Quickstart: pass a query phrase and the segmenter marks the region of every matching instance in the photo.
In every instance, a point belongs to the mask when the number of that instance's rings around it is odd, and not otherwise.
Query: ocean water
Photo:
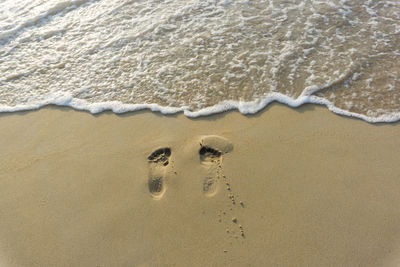
[[[372,122],[392,122],[400,119],[400,1],[393,0],[163,0],[4,0],[0,2],[0,112],[35,109],[48,104],[66,105],[94,113],[109,110],[119,113],[147,108],[165,113],[183,112],[188,116],[200,116],[236,108],[244,114],[257,112],[275,100],[294,107],[307,103],[323,104],[336,113],[360,118]]]

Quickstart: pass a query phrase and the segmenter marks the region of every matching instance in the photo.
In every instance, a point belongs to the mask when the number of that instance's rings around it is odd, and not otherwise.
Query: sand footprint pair
[[[207,169],[207,174],[203,182],[203,191],[206,196],[213,196],[217,191],[218,184],[217,182],[220,178],[222,174],[222,155],[233,150],[233,144],[223,137],[212,135],[214,136],[203,136],[200,140],[200,147],[198,152],[199,154],[201,164]],[[165,192],[166,188],[164,180],[170,166],[171,149],[167,147],[158,149],[148,156],[149,165],[150,165],[148,185],[149,190],[153,197],[157,199],[161,198]]]

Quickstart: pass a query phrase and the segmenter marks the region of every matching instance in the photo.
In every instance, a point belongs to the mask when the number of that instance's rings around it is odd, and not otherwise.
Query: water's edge
[[[338,115],[360,119],[369,123],[392,123],[400,121],[400,113],[395,113],[387,114],[376,117],[369,117],[363,114],[356,113],[341,109],[335,106],[328,100],[314,95],[308,96],[301,96],[295,99],[279,93],[271,93],[264,98],[254,101],[246,102],[229,100],[221,102],[216,105],[208,107],[195,111],[190,110],[190,108],[185,106],[179,107],[171,107],[161,106],[157,104],[125,104],[118,101],[101,102],[95,103],[90,103],[84,100],[75,98],[68,94],[58,95],[43,101],[33,104],[12,106],[0,105],[0,113],[10,113],[22,111],[29,111],[36,110],[49,105],[62,106],[69,107],[76,110],[89,112],[93,114],[109,111],[119,114],[144,110],[149,110],[153,112],[159,112],[166,115],[171,114],[182,113],[189,118],[193,118],[211,115],[233,110],[237,110],[244,115],[251,115],[260,112],[270,104],[276,102],[295,108],[299,107],[306,104],[313,104],[326,106],[329,110]]]

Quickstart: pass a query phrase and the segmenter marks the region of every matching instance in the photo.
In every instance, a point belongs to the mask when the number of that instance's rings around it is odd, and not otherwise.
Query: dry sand
[[[372,125],[362,121],[338,116],[323,108],[309,105],[296,109],[274,104],[262,113],[252,116],[231,112],[198,119],[188,119],[182,115],[168,116],[147,112],[119,115],[105,113],[95,116],[65,108],[47,107],[37,111],[0,115],[0,266],[400,266],[400,124]],[[148,157],[159,148],[170,148],[152,155],[149,162]],[[205,155],[199,156],[201,145]]]

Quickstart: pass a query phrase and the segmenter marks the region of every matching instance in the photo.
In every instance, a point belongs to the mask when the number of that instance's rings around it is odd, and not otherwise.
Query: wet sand
[[[275,104],[257,115],[244,116],[236,111],[191,120],[182,115],[165,116],[145,111],[122,115],[107,113],[96,115],[53,106],[34,111],[0,115],[0,266],[396,266],[400,265],[400,124],[369,124],[364,121],[338,116],[322,107],[307,105],[297,109]]]

